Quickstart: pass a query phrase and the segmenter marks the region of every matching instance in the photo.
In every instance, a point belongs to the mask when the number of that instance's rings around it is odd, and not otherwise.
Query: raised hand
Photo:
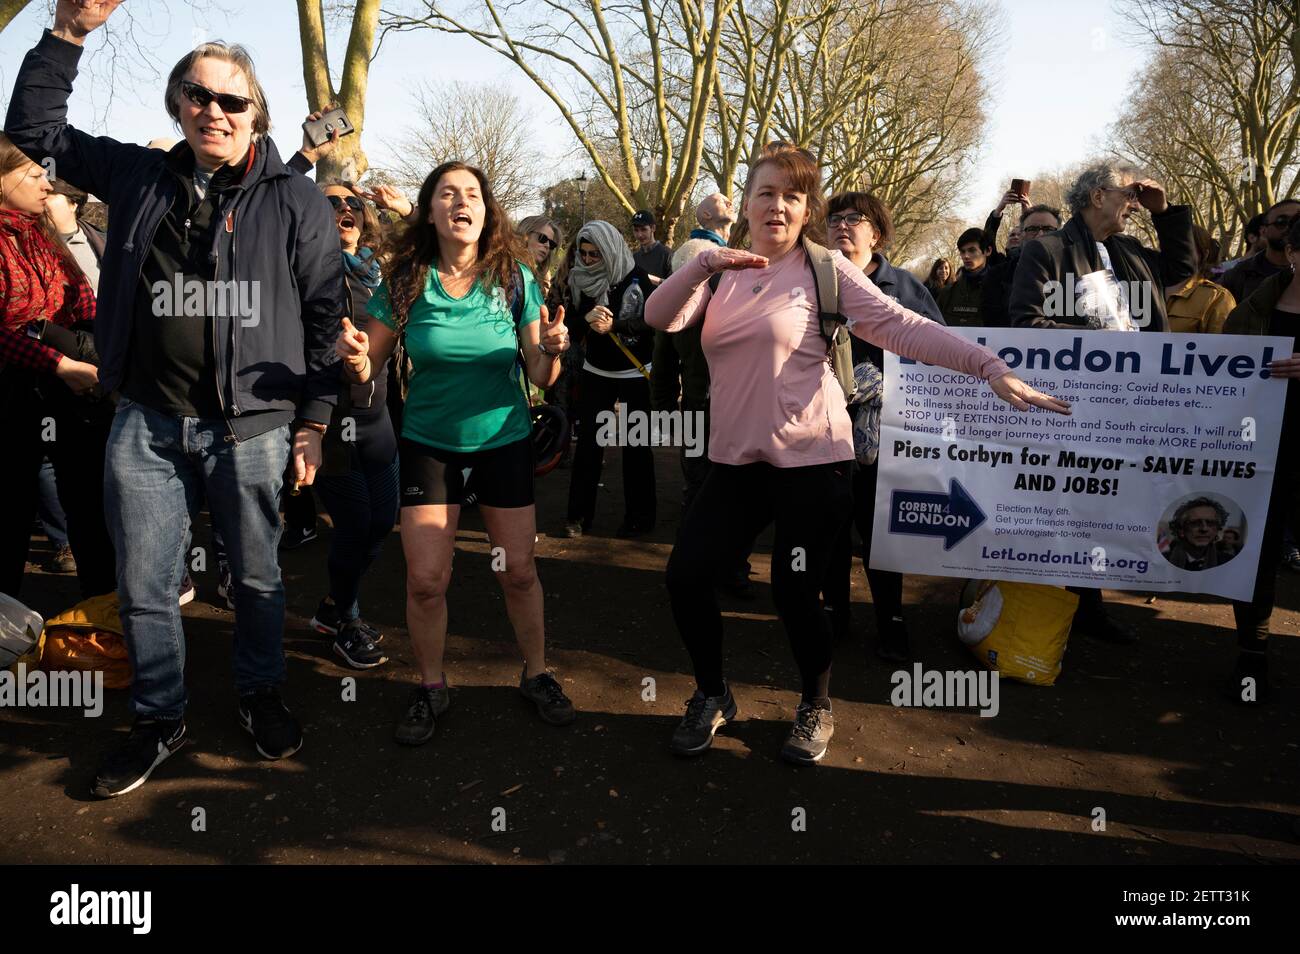
[[[1069,415],[1071,411],[1069,404],[1060,400],[1038,391],[1026,384],[1013,373],[1009,372],[989,381],[990,385],[999,398],[1009,403],[1018,410],[1023,411],[1035,406],[1061,414]]]
[[[1001,199],[996,211],[1000,215],[1007,206],[1019,204],[1023,209],[1027,209],[1031,206],[1028,198],[1012,190],[1008,190]]]
[[[409,217],[413,210],[412,203],[397,189],[388,185],[378,185],[371,189],[358,187],[356,191],[364,198],[372,202],[380,209],[391,211],[403,218]]]
[[[81,45],[88,34],[103,25],[124,0],[58,0],[55,13],[53,33],[61,38]]]
[[[346,316],[342,320],[342,331],[336,343],[336,352],[349,370],[358,376],[364,372],[368,361],[369,345],[369,339],[366,333],[355,328]]]
[[[700,261],[711,274],[727,270],[736,270],[768,267],[768,258],[742,250],[729,248],[717,247],[702,252],[699,257]]]
[[[543,350],[552,355],[558,355],[568,350],[569,346],[569,338],[567,329],[564,324],[564,306],[558,306],[554,320],[549,317],[549,310],[546,305],[542,305],[540,311],[540,326],[539,343]]]
[[[1138,190],[1138,202],[1151,213],[1158,214],[1162,213],[1169,207],[1164,187],[1154,179],[1142,179],[1134,182],[1133,186]]]
[[[341,137],[341,131],[336,127],[331,133],[327,141],[318,145],[314,145],[304,129],[303,144],[299,151],[305,157],[314,165],[334,151]],[[324,115],[325,110],[318,110],[308,115],[304,121],[306,123],[317,121]]]

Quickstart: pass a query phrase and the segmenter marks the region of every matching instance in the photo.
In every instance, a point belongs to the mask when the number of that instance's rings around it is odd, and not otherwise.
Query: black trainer
[[[143,785],[158,766],[183,746],[187,734],[184,719],[166,720],[138,717],[126,739],[102,763],[92,787],[92,794],[101,798],[110,798],[125,794]]]
[[[428,741],[434,736],[436,725],[436,718],[448,710],[450,703],[449,691],[444,678],[443,686],[437,689],[418,686],[413,690],[407,710],[395,729],[394,738],[398,743],[406,745],[419,745]]]
[[[291,550],[296,549],[316,539],[318,535],[314,527],[309,528],[293,527],[285,526],[279,545],[279,550]]]
[[[701,754],[711,746],[714,735],[721,726],[736,718],[738,710],[730,689],[728,686],[722,696],[705,696],[698,688],[688,701],[685,715],[674,731],[670,744],[671,751],[676,755],[689,756]]]
[[[553,725],[566,725],[572,723],[576,716],[574,706],[553,676],[545,671],[530,679],[526,677],[526,667],[521,675],[520,692],[524,697],[535,704],[539,715],[543,721]]]
[[[337,636],[344,622],[336,604],[323,599],[320,603],[311,623],[314,629],[326,635]],[[358,617],[355,621],[362,631],[372,643],[378,644],[383,641],[384,635],[364,620]]]
[[[334,641],[333,650],[339,656],[352,668],[362,670],[374,668],[387,662],[387,658],[377,647],[362,627],[358,620],[352,620],[342,624]]]
[[[238,711],[241,726],[253,736],[257,750],[265,758],[274,760],[289,757],[301,749],[303,738],[300,725],[282,702],[278,688],[274,686],[265,686],[241,696]]]

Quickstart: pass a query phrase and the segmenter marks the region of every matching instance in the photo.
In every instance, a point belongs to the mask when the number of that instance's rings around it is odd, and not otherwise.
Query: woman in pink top
[[[799,764],[822,759],[834,729],[828,689],[833,640],[820,606],[819,589],[842,516],[851,507],[850,462],[854,457],[850,419],[819,328],[814,276],[800,239],[804,227],[825,217],[820,172],[810,153],[784,144],[769,145],[751,165],[743,199],[752,250],[717,248],[704,252],[666,280],[647,301],[645,318],[655,328],[674,333],[704,319],[701,341],[711,374],[710,474],[685,517],[666,572],[674,617],[692,660],[698,686],[673,737],[671,749],[682,756],[703,753],[719,727],[736,716],[736,704],[722,674],[722,625],[713,585],[714,567],[734,565],[736,549],[752,538],[755,526],[776,522],[771,571],[774,599],[802,675],[802,699],[781,756]],[[906,309],[879,291],[860,269],[836,255],[841,310],[853,334],[888,351],[987,379],[997,395],[1022,411],[1033,405],[1066,414],[1069,406],[1025,385],[991,352]],[[722,272],[716,292],[709,291],[708,278]]]

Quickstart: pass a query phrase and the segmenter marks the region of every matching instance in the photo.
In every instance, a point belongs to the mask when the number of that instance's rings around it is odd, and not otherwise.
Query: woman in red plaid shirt
[[[38,472],[46,455],[54,464],[60,501],[67,514],[69,539],[75,558],[83,598],[115,590],[115,564],[102,507],[104,451],[112,407],[99,396],[96,365],[71,358],[38,339],[42,320],[70,329],[87,330],[95,315],[95,298],[86,278],[44,218],[45,202],[53,190],[44,172],[0,134],[0,413],[5,439],[5,460],[0,469],[0,497],[6,512],[0,534],[0,591],[18,597],[38,501]]]

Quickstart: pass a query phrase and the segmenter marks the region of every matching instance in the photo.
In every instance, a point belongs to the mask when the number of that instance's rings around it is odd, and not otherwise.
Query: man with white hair
[[[1164,288],[1186,282],[1196,271],[1191,208],[1169,204],[1162,186],[1131,167],[1102,164],[1083,171],[1066,195],[1072,216],[1063,226],[1024,243],[1011,282],[1009,318],[1012,327],[1110,330],[1124,332],[1167,331],[1168,321]],[[1112,620],[1104,606],[1100,588],[1074,588],[1080,599],[1073,631],[1112,643],[1132,643],[1137,637],[1135,631]],[[1148,248],[1124,232],[1129,218],[1141,208],[1149,212],[1159,241],[1159,250]]]
[[[91,791],[104,798],[137,789],[185,740],[185,643],[176,598],[186,563],[192,514],[205,496],[231,562],[236,610],[233,650],[238,719],[264,758],[293,755],[302,745],[302,730],[281,699],[285,597],[277,556],[279,494],[291,459],[296,480],[311,484],[339,386],[334,346],[348,304],[338,235],[330,205],[312,182],[286,168],[270,138],[268,103],[246,50],[208,42],[181,58],[168,77],[163,102],[185,138],[168,152],[90,135],[67,124],[67,108],[86,36],[105,22],[120,2],[58,0],[54,24],[22,61],[4,131],[34,161],[54,160],[58,177],[104,199],[113,209],[102,267],[95,330],[101,388],[121,395],[106,449],[105,510],[116,554],[120,614],[132,662],[134,728],[100,767]]]

